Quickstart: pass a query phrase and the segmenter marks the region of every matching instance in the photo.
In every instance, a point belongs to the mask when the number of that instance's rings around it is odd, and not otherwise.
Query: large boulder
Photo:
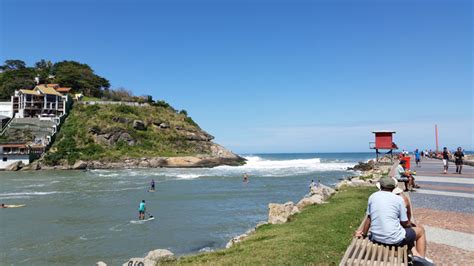
[[[22,161],[17,161],[9,165],[4,169],[7,171],[17,171],[24,167],[24,165]]]
[[[117,140],[118,141],[122,141],[126,142],[129,146],[131,146],[135,145],[135,141],[129,133],[125,132],[124,132],[120,134]]]
[[[317,186],[315,186],[311,187],[310,193],[311,197],[313,195],[321,195],[324,201],[326,200],[334,194],[335,194],[335,190],[327,186],[320,184]]]
[[[147,263],[153,263],[150,265],[155,265],[160,262],[171,261],[175,260],[174,254],[170,251],[165,249],[158,249],[150,251],[144,259],[145,265],[147,265]]]
[[[146,128],[145,123],[141,120],[134,120],[133,123],[133,128],[137,130],[146,130]]]
[[[155,158],[151,158],[149,161],[149,167],[156,168],[160,167],[164,165],[165,165],[166,161],[164,158],[157,157]]]
[[[76,170],[85,169],[87,168],[87,162],[80,160],[78,161],[74,164],[72,168]]]
[[[296,205],[292,202],[286,202],[288,203],[282,204],[270,203],[268,207],[269,209],[268,219],[268,223],[273,224],[280,224],[285,223],[289,220],[288,219],[290,216],[300,212],[300,211]]]
[[[325,203],[324,202],[323,196],[318,194],[315,194],[309,197],[306,197],[300,200],[296,205],[297,206],[299,210],[301,210],[307,206],[312,205]]]
[[[157,249],[149,252],[146,257],[142,258],[133,258],[129,259],[126,263],[123,264],[123,266],[133,265],[154,266],[160,263],[161,262],[167,262],[174,261],[175,259],[174,255],[171,251],[164,249]]]

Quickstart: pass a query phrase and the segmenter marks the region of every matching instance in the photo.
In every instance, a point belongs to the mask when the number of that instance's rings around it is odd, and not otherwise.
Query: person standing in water
[[[243,179],[243,183],[247,184],[249,182],[247,173],[244,173]]]
[[[139,220],[144,220],[145,218],[145,210],[146,212],[145,200],[141,200],[143,201],[139,204]]]
[[[153,178],[150,184],[151,189],[150,187],[151,192],[152,191],[155,191],[155,182]]]

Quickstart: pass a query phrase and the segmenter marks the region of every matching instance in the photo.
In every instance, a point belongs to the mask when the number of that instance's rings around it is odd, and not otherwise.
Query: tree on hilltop
[[[4,64],[5,65],[0,66],[0,69],[6,72],[7,71],[18,70],[27,68],[26,67],[26,65],[24,61],[20,60],[6,60]]]
[[[0,73],[0,99],[5,99],[9,101],[15,90],[22,89],[29,89],[33,88],[35,84],[34,80],[35,76],[35,72],[34,68],[26,67],[25,61],[19,60],[6,60],[4,65],[0,66],[0,68],[3,72]]]
[[[102,77],[95,74],[92,68],[88,65],[73,61],[63,61],[54,64],[53,69],[53,73],[55,77],[54,81],[62,86],[67,87],[71,87],[74,92],[80,92],[87,96],[100,97],[102,96],[104,90],[109,88],[110,84],[108,80]]]

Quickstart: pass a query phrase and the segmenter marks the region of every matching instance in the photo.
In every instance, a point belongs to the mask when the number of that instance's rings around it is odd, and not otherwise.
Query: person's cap
[[[390,177],[386,176],[387,177],[383,177],[379,180],[380,186],[381,188],[390,189],[395,189],[397,185],[394,179]]]

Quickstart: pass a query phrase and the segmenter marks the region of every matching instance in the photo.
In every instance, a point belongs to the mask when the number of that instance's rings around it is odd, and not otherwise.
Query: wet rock
[[[17,171],[24,167],[24,165],[22,161],[17,161],[9,165],[4,169],[7,171]]]
[[[78,161],[73,165],[72,169],[77,170],[82,169],[86,169],[87,167],[87,162],[80,160]]]

